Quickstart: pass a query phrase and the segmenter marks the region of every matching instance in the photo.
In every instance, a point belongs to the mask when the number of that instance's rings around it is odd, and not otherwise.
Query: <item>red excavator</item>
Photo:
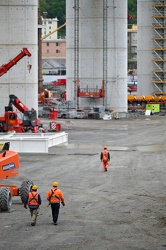
[[[0,143],[0,180],[3,180],[11,178],[18,176],[20,166],[19,157],[18,153],[13,151],[9,150],[10,146],[10,142],[6,142],[4,143]],[[30,180],[26,180],[22,182],[20,187],[15,186],[6,184],[1,184],[0,187],[0,211],[10,211],[12,203],[12,197],[15,196],[20,196],[22,202],[24,203],[28,194],[31,190],[31,187],[35,184]]]
[[[37,118],[37,114],[36,110],[32,109],[30,110],[21,102],[19,98],[14,95],[9,95],[9,102],[8,106],[5,107],[5,112],[3,117],[0,117],[0,132],[3,132],[14,131],[18,133],[32,132],[33,133],[44,132],[44,130],[39,118]],[[15,107],[18,111],[14,111],[13,108],[14,105]]]

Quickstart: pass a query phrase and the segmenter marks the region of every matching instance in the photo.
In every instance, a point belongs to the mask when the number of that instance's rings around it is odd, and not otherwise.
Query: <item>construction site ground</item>
[[[23,180],[32,180],[37,186],[42,198],[42,202],[36,226],[32,227],[30,223],[30,215],[29,210],[24,209],[19,197],[14,197],[11,213],[0,213],[0,249],[16,250],[31,250],[35,249],[44,250],[147,250],[166,250],[166,116],[154,115],[147,117],[143,115],[138,117],[103,121],[105,120],[71,119],[61,119],[57,120],[68,134],[69,139],[67,147],[60,146],[51,148],[49,154],[20,154],[21,167],[19,176],[13,179],[9,179],[3,182],[19,186]],[[50,207],[46,198],[46,193],[52,186],[53,181],[59,181],[59,188],[64,192],[66,207],[61,206],[57,227],[53,225]],[[99,157],[104,145],[107,145],[111,158],[107,172],[103,171]],[[42,119],[44,127],[48,128],[50,120]]]

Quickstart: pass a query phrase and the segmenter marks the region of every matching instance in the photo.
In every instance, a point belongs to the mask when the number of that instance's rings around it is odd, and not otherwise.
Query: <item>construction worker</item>
[[[58,188],[58,182],[53,182],[52,186],[54,187],[50,190],[48,192],[46,197],[49,202],[50,206],[51,204],[52,216],[54,225],[57,225],[58,216],[59,216],[60,203],[64,206],[65,206],[64,197],[64,196],[61,190],[59,189]]]
[[[107,149],[107,146],[104,146],[104,150],[101,152],[100,156],[100,160],[101,160],[104,171],[106,172],[108,168],[108,163],[110,160],[110,155]]]
[[[32,186],[32,191],[30,192],[29,193],[24,203],[24,208],[30,207],[29,208],[31,216],[31,225],[34,226],[36,225],[37,216],[39,212],[39,207],[41,204],[41,198],[40,194],[37,193],[37,191],[38,187],[36,185]]]

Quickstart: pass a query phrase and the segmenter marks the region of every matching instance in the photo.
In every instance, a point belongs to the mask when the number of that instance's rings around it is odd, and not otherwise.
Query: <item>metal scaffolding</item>
[[[152,81],[157,90],[157,91],[161,92],[165,91],[163,87],[166,82],[166,71],[165,67],[166,63],[166,35],[165,37],[166,29],[166,4],[164,0],[153,0],[152,7],[152,16],[153,22],[152,26],[153,30],[153,43],[154,47],[152,48],[153,54],[153,64],[152,77]]]

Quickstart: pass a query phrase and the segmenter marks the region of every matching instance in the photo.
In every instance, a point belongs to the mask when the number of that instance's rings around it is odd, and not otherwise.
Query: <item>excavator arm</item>
[[[17,64],[17,62],[23,58],[25,56],[26,56],[30,57],[31,55],[31,54],[28,50],[27,48],[23,48],[21,52],[14,58],[7,63],[8,64],[3,64],[0,68],[0,77],[5,74],[8,70],[16,64]]]

